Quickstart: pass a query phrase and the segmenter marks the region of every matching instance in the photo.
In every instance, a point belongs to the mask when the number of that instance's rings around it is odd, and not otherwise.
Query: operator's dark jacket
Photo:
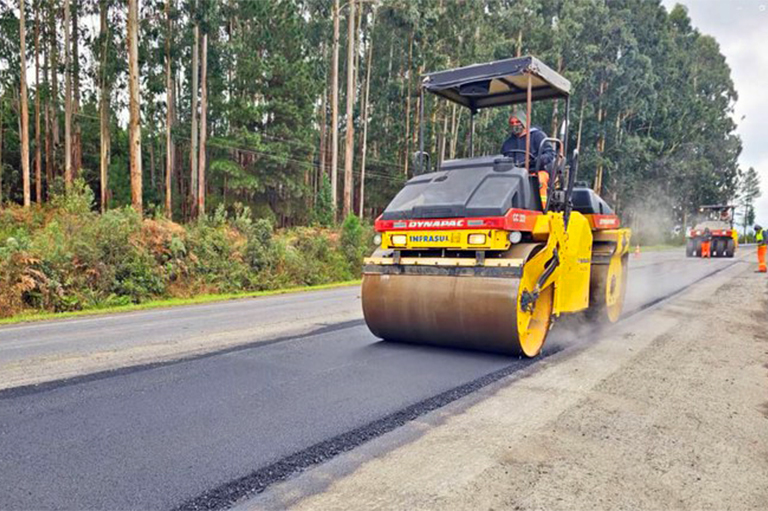
[[[532,156],[531,167],[532,170],[538,155],[540,145],[542,154],[541,161],[542,169],[546,169],[555,160],[555,152],[549,140],[541,146],[542,141],[548,137],[540,128],[532,127],[530,133],[531,146],[530,151]],[[518,150],[523,152],[509,154],[514,158],[518,165],[524,165],[524,153],[526,146],[526,136],[517,137],[513,134],[507,138],[502,147],[501,152],[503,154],[513,150]]]

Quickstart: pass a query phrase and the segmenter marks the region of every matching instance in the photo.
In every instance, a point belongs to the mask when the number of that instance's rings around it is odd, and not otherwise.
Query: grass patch
[[[85,310],[61,312],[44,312],[24,313],[6,318],[0,318],[0,325],[4,325],[87,316],[94,316],[184,306],[276,295],[336,288],[361,284],[361,279],[340,282],[308,286],[302,286],[271,290],[215,294],[207,294],[186,298],[173,298],[150,301],[138,304],[131,304],[98,308],[98,307]]]

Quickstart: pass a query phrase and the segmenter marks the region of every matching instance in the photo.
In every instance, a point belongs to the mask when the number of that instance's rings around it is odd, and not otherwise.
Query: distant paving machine
[[[591,189],[575,185],[578,166],[578,151],[574,151],[570,165],[566,165],[570,82],[534,57],[522,57],[427,74],[421,86],[419,147],[417,171],[375,222],[378,248],[363,264],[362,303],[365,320],[372,333],[384,340],[458,347],[533,357],[540,353],[555,316],[582,311],[591,319],[615,322],[621,313],[626,290],[630,230],[622,228],[612,209]],[[429,156],[424,153],[424,91],[438,95],[470,110],[469,158],[442,162],[434,172],[429,167]],[[474,117],[478,110],[524,103],[527,107],[526,151],[521,151],[525,164],[514,153],[475,157],[473,153]],[[531,157],[530,118],[532,101],[564,100],[565,117],[559,138],[546,139],[557,149],[557,157],[548,169]]]
[[[700,219],[688,234],[686,246],[686,257],[702,257],[702,244],[708,237],[710,240],[710,252],[712,257],[733,257],[738,246],[738,232],[734,227],[734,205],[708,205],[699,207]]]

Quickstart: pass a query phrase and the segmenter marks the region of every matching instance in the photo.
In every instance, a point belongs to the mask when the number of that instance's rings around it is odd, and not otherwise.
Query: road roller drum
[[[465,276],[430,274],[430,267],[425,268],[423,274],[387,274],[369,264],[363,276],[362,292],[364,317],[373,334],[386,340],[474,349],[516,355],[535,356],[540,351],[550,325],[553,306],[553,290],[551,286],[537,296],[536,302],[523,311],[520,298],[535,288],[536,276],[531,265],[527,272],[524,264],[530,254],[541,248],[541,245],[529,244],[510,250],[506,256],[522,265],[519,277],[505,276]]]

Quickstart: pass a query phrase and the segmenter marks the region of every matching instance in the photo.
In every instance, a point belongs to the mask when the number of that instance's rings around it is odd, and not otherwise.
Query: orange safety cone
[[[641,251],[640,248],[640,244],[636,245],[636,248],[634,253],[634,257],[636,258],[640,258]]]

